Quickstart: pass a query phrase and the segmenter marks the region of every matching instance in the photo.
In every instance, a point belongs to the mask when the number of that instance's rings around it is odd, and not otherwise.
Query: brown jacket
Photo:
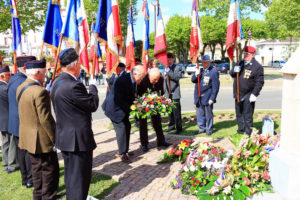
[[[18,106],[20,122],[19,131],[19,148],[27,150],[30,153],[35,154],[46,153],[50,152],[55,144],[55,131],[56,127],[55,122],[51,113],[51,109],[50,98],[49,93],[42,86],[38,85],[32,85],[24,90],[23,94],[19,100]],[[16,97],[18,102],[18,97],[23,87],[31,83],[36,83],[31,79],[27,78],[17,89]]]

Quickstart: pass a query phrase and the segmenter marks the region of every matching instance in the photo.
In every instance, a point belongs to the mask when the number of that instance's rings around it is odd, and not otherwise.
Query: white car
[[[186,72],[188,75],[195,74],[195,73],[197,69],[197,65],[195,64],[189,64],[188,66],[187,64],[186,71]],[[203,67],[201,62],[200,64],[199,62],[199,68],[202,68]]]

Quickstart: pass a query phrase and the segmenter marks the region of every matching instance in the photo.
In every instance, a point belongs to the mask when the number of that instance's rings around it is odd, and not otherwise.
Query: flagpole
[[[197,79],[198,83],[198,96],[200,99],[200,74],[198,74],[197,77],[198,81]],[[199,70],[199,66],[198,55],[196,60],[197,64],[197,70]]]
[[[44,40],[43,40],[41,48],[41,53],[40,51],[39,59],[42,59],[44,46]]]
[[[94,37],[95,36],[94,51],[93,60],[91,72],[92,78],[96,77],[95,76],[95,69],[97,54],[98,44],[97,46],[98,38],[98,33],[95,33]]]
[[[13,51],[14,59],[14,66],[13,71],[15,75],[17,73],[17,69],[16,56],[17,58],[16,50]]]
[[[237,98],[238,104],[240,102],[239,87],[239,72],[237,72],[237,78],[236,76],[237,84]],[[236,40],[235,42],[236,56],[236,66],[239,66],[239,54]]]
[[[54,73],[52,77],[52,79],[51,86],[56,77],[56,74],[58,62],[59,54],[61,47],[63,36],[62,32],[61,35],[59,42],[59,45],[57,51],[57,56],[55,58],[54,69]]]

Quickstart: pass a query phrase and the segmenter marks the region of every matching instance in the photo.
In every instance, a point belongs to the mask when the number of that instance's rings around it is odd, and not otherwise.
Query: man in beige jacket
[[[40,61],[31,61],[26,63],[26,71],[28,78],[17,88],[16,98],[18,105],[20,122],[19,133],[19,148],[27,150],[29,153],[32,164],[32,175],[34,188],[33,195],[33,200],[52,199],[56,199],[56,195],[58,187],[59,175],[59,170],[57,154],[54,147],[55,143],[55,122],[51,114],[50,97],[48,92],[42,86],[45,78],[46,66],[46,61],[42,60]]]

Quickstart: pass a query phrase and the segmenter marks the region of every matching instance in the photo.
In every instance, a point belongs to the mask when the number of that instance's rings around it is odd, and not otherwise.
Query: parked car
[[[195,64],[191,64],[187,65],[186,69],[186,73],[189,75],[191,75],[195,73],[197,69],[197,65]],[[202,68],[203,68],[203,67],[202,63],[199,63],[199,67]]]
[[[222,63],[218,65],[217,64],[216,68],[218,72],[227,74],[229,72],[230,68],[230,64],[226,63]]]
[[[282,68],[285,63],[285,61],[276,60],[272,62],[271,60],[268,64],[269,67],[278,68]]]

